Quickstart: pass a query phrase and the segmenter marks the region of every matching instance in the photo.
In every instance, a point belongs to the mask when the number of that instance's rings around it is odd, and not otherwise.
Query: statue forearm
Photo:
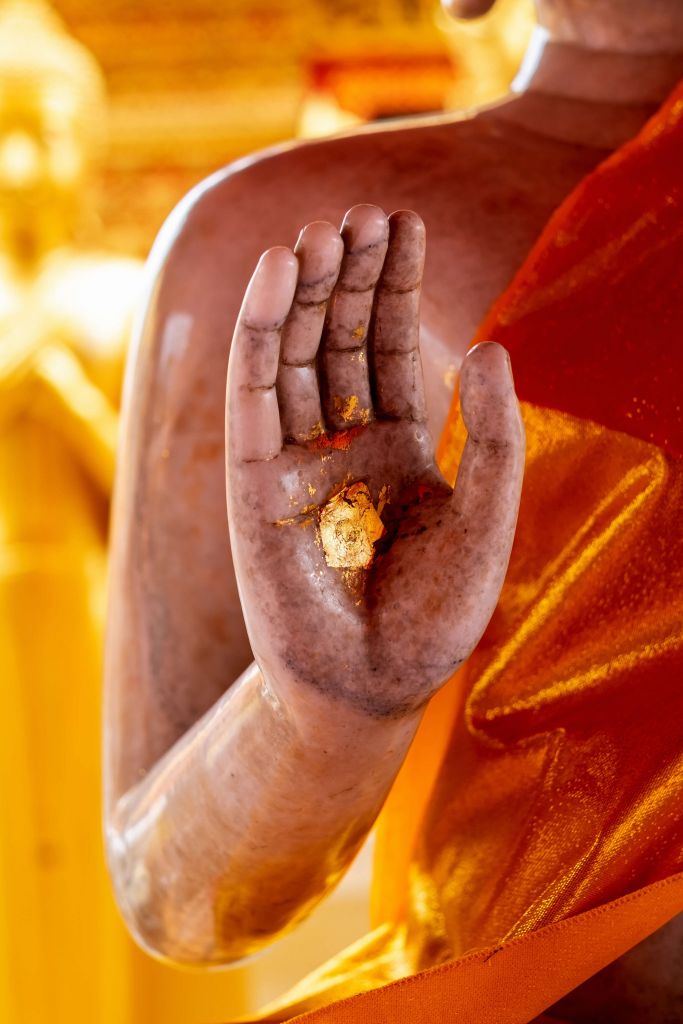
[[[254,664],[236,685],[175,745],[147,776],[112,806],[106,823],[108,854],[117,897],[130,929],[150,951],[174,961],[207,964],[227,963],[252,954],[305,915],[340,878],[375,820],[414,734],[420,715],[388,721],[369,718],[338,701],[307,692],[296,705],[284,707],[274,696]]]

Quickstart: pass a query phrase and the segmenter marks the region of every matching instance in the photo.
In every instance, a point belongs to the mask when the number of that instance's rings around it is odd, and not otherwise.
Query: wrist
[[[306,682],[285,681],[261,668],[261,699],[268,705],[271,714],[284,722],[303,744],[322,750],[337,751],[342,748],[348,753],[358,750],[363,756],[374,750],[400,749],[403,753],[411,742],[423,715],[426,705],[407,710],[403,708],[395,714],[378,717],[352,704],[342,696],[325,692]]]

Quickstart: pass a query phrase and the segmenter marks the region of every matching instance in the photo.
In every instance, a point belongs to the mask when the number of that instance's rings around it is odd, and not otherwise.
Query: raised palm
[[[228,501],[233,557],[254,654],[271,686],[284,691],[312,686],[376,715],[397,714],[423,704],[472,650],[490,618],[504,577],[515,527],[523,469],[524,437],[506,352],[497,345],[478,346],[465,361],[461,382],[461,399],[469,436],[454,492],[439,473],[426,423],[418,340],[420,284],[424,259],[424,227],[416,214],[404,210],[387,218],[377,207],[359,206],[348,212],[340,235],[331,225],[318,221],[305,228],[294,250],[275,248],[263,255],[245,297],[231,350],[227,403]]]

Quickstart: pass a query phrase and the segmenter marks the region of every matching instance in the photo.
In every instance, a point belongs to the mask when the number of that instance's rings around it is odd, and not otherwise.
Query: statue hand
[[[324,221],[307,225],[293,250],[275,247],[264,254],[248,288],[237,325],[229,364],[227,412],[228,509],[233,554],[244,612],[255,657],[275,695],[286,700],[306,699],[310,686],[377,716],[405,714],[425,703],[475,647],[495,607],[506,570],[516,522],[524,462],[524,434],[507,354],[498,344],[477,345],[463,363],[460,387],[462,413],[469,434],[454,491],[438,472],[427,427],[418,344],[418,304],[425,245],[423,224],[416,214],[403,210],[387,218],[377,207],[359,206],[348,212],[340,234]]]

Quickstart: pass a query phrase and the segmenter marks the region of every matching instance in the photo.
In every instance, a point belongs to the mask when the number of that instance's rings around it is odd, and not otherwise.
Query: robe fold
[[[301,1019],[336,1024],[456,1021],[460,1024],[520,1024],[537,1019],[552,1003],[683,911],[683,83],[641,132],[592,172],[558,208],[520,270],[484,321],[474,341],[497,340],[509,349],[527,432],[527,463],[518,530],[502,598],[484,637],[469,660],[431,704],[379,822],[373,901],[375,931],[306,979],[259,1020]],[[452,484],[465,438],[456,397],[439,448],[439,463]]]

